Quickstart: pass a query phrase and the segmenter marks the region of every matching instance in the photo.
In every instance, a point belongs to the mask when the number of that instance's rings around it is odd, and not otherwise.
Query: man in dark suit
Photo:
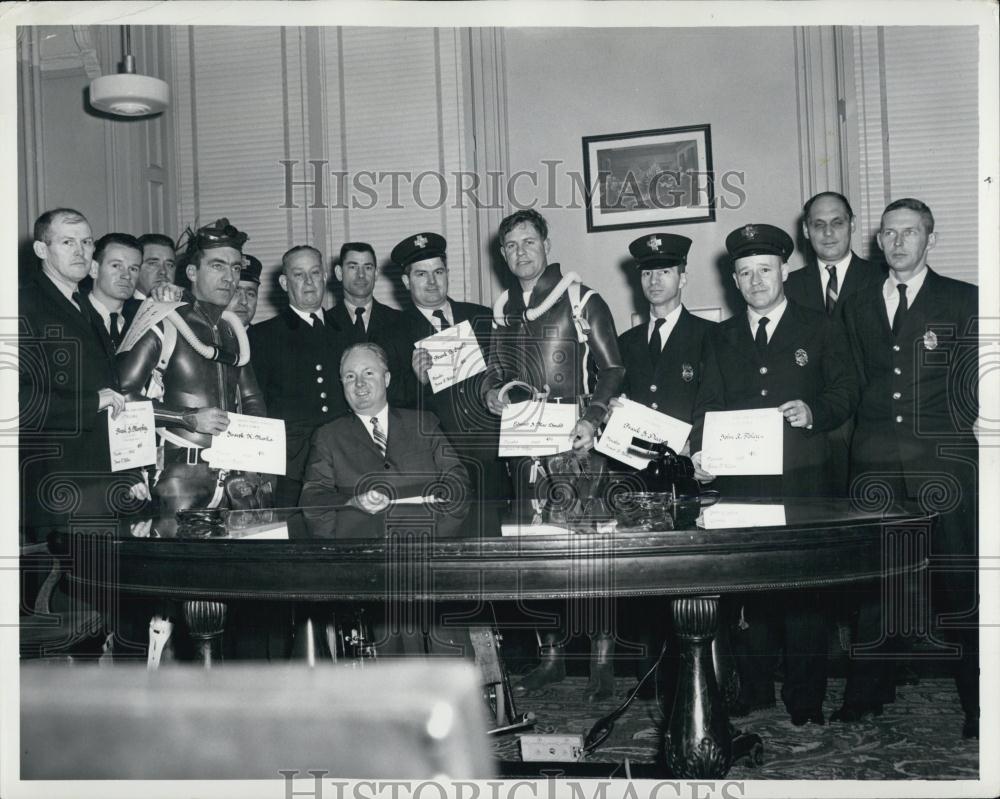
[[[785,296],[804,307],[822,311],[838,319],[843,319],[843,310],[848,298],[884,281],[885,270],[856,255],[851,248],[851,240],[856,228],[855,216],[847,198],[837,192],[822,192],[809,199],[803,209],[802,230],[816,257],[802,268],[789,273],[785,286]],[[846,493],[848,481],[849,451],[854,422],[851,418],[828,433],[832,476],[839,491]]]
[[[978,601],[976,592],[978,447],[974,431],[978,410],[978,289],[973,285],[937,274],[927,264],[928,253],[935,245],[934,218],[929,208],[919,200],[907,198],[891,202],[883,212],[877,240],[889,266],[885,282],[851,298],[843,315],[862,386],[852,450],[852,494],[861,495],[874,484],[892,500],[916,499],[929,511],[938,512],[931,540],[931,608],[952,613],[951,623],[941,630],[929,625],[937,644],[937,632],[961,645],[955,680],[965,716],[963,737],[978,737],[979,703],[978,672]],[[891,699],[892,655],[900,654],[897,641],[887,637],[876,586],[862,604],[857,643],[869,650],[867,658],[852,661],[844,705],[832,718],[848,722],[882,712],[882,703]]]
[[[340,357],[347,345],[345,334],[332,324],[321,306],[326,278],[322,254],[313,247],[303,245],[291,248],[283,256],[279,283],[288,296],[288,307],[275,316],[250,328],[251,362],[264,397],[269,416],[286,420],[286,474],[277,478],[275,502],[280,507],[298,506],[310,438],[317,428],[348,410],[338,376]]]
[[[703,342],[715,325],[688,312],[682,303],[682,291],[687,281],[686,266],[691,240],[675,234],[655,233],[635,239],[629,246],[645,297],[649,303],[649,320],[619,335],[619,348],[625,367],[622,390],[628,398],[685,422],[692,422],[694,405],[703,370]]]
[[[98,330],[112,351],[116,351],[141,302],[133,297],[139,273],[142,256],[142,247],[133,236],[121,233],[109,233],[99,239],[95,245],[94,258],[90,272],[92,282],[88,297],[91,305],[98,316]]]
[[[262,264],[259,259],[251,255],[244,255],[244,262],[237,288],[229,305],[228,309],[237,315],[243,323],[245,329],[249,329],[256,312],[262,269]]]
[[[492,312],[484,306],[452,300],[448,295],[448,267],[446,259],[446,240],[439,235],[427,232],[406,238],[393,249],[391,259],[403,269],[403,282],[414,304],[402,313],[401,336],[407,347],[412,372],[406,375],[414,384],[411,394],[415,396],[418,410],[432,410],[470,475],[473,499],[508,499],[511,489],[506,470],[498,458],[499,420],[485,406],[485,371],[434,393],[427,374],[433,362],[432,355],[418,344],[422,339],[468,321],[484,359],[489,352]]]
[[[735,281],[748,306],[746,313],[738,313],[715,328],[709,336],[704,377],[699,391],[691,447],[699,466],[705,411],[774,408],[783,415],[783,474],[719,478],[717,486],[724,496],[777,497],[825,496],[832,492],[825,432],[839,425],[852,414],[857,403],[858,389],[843,328],[823,313],[803,308],[785,298],[783,288],[792,241],[784,231],[769,225],[747,225],[730,233],[725,243],[733,261]],[[824,723],[822,708],[826,678],[826,620],[817,594],[802,591],[789,601],[781,615],[785,632],[786,678],[781,694],[795,724]],[[750,635],[734,636],[734,652],[741,671],[742,699],[750,709],[774,704],[773,678],[767,653],[769,618],[775,606],[774,598],[749,595],[743,602]]]
[[[306,465],[301,501],[310,531],[315,535],[357,538],[383,535],[383,516],[395,499],[427,496],[435,486],[447,486],[446,513],[432,514],[440,523],[435,525],[435,534],[453,534],[461,530],[458,523],[468,508],[468,475],[432,413],[389,407],[386,395],[391,379],[385,352],[376,344],[359,344],[348,347],[341,358],[340,376],[350,413],[320,427],[314,434]],[[345,506],[361,513],[341,517],[330,506]]]
[[[112,350],[97,328],[98,316],[85,296],[79,292],[79,282],[91,271],[94,242],[86,217],[74,209],[59,208],[43,213],[34,224],[34,252],[41,261],[41,268],[19,291],[19,423],[22,527],[28,528],[58,523],[73,514],[106,514],[127,508],[128,480],[111,475],[107,430],[108,410],[113,418],[124,408],[125,398],[120,392]],[[26,532],[27,539],[35,539],[37,531]],[[119,492],[116,481],[123,483]]]

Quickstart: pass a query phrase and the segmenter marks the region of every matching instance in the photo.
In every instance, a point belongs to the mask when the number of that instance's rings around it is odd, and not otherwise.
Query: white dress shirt
[[[438,311],[442,311],[450,327],[455,324],[450,302],[446,302],[441,308],[435,309],[430,309],[418,307],[419,311],[438,332],[441,332],[442,327],[440,319],[433,315]]]
[[[326,325],[323,309],[321,308],[314,312],[306,312],[299,309],[292,305],[289,306],[293,312],[294,312],[311,327],[313,326],[313,320],[311,317],[311,313],[315,313],[318,318]]]
[[[895,274],[891,269],[883,285],[883,294],[888,319],[891,324],[899,304],[899,293],[897,287],[901,282],[896,278]],[[907,306],[911,308],[922,286],[927,274],[926,265],[920,272],[905,283],[907,287]]]
[[[672,331],[677,324],[683,306],[680,304],[664,318],[664,323],[660,328],[659,332],[660,340],[660,348],[661,352]],[[653,334],[655,323],[658,317],[651,316],[647,328],[647,343]]]
[[[748,307],[748,316],[751,334],[755,339],[759,320],[765,316],[769,320],[765,328],[768,343],[770,342],[773,332],[787,307],[787,300],[784,298],[778,306],[765,314],[761,314],[752,308]]]
[[[362,308],[362,318],[363,323],[366,333],[370,323],[373,303],[374,302],[370,301],[364,306],[358,306],[353,304],[345,299],[344,302],[346,311],[352,326],[356,321],[356,308]]]
[[[849,250],[846,256],[842,259],[834,264],[824,261],[818,261],[818,267],[820,275],[822,294],[823,298],[825,299],[830,276],[827,266],[834,265],[837,276],[837,288],[838,294],[842,290],[850,262],[853,256],[853,252]]]
[[[102,319],[106,331],[111,335],[111,318],[110,320],[111,311],[91,292],[88,298],[92,306],[98,313]],[[120,327],[124,321],[121,310],[117,312],[119,320]]]
[[[367,412],[357,415],[374,443],[378,446],[375,441],[371,419],[373,416],[377,418],[379,427],[388,442],[388,404],[385,404],[379,412],[374,414]]]

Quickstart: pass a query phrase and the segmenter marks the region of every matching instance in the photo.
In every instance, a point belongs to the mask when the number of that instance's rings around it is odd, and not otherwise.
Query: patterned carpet
[[[979,767],[979,740],[961,740],[962,715],[952,679],[924,677],[918,685],[898,688],[896,702],[886,706],[883,716],[851,725],[837,724],[793,726],[779,700],[778,706],[735,720],[736,727],[759,734],[764,740],[764,764],[756,769],[743,762],[734,765],[727,779],[768,780],[814,779],[823,780],[978,779]],[[581,701],[586,678],[570,677],[563,682],[518,703],[518,712],[533,711],[538,719],[532,734],[585,734],[596,720],[616,707],[618,698],[590,707]],[[644,771],[654,767],[660,735],[657,709],[653,702],[637,700],[617,722],[608,740],[585,760],[589,763],[622,764],[627,757],[634,768]],[[516,734],[494,738],[494,749],[507,774],[519,773],[520,749]],[[827,717],[840,706],[844,687],[843,679],[830,680],[824,711]],[[617,692],[620,697],[635,684],[633,679],[617,678]]]

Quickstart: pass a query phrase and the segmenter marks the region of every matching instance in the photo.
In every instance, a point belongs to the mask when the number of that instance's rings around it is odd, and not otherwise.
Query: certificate
[[[596,450],[632,467],[642,469],[652,458],[631,447],[632,438],[636,437],[652,443],[665,443],[678,454],[683,449],[691,429],[691,425],[631,400],[621,399],[621,406],[614,409],[605,429],[595,446]]]
[[[269,474],[282,475],[286,473],[285,429],[283,420],[239,414],[229,412],[229,426],[225,432],[214,436],[212,446],[203,452],[203,457],[215,468],[261,472]]]
[[[577,421],[577,409],[575,401],[564,404],[533,400],[508,404],[504,409],[501,419],[499,445],[499,457],[551,455],[570,450],[572,446],[572,433]]]
[[[784,416],[775,408],[767,408],[737,411],[707,412],[705,416],[701,462],[702,469],[715,476],[734,475],[781,475],[783,470],[783,448]]]
[[[784,505],[778,504],[720,502],[704,509],[697,522],[698,526],[707,529],[719,529],[776,526],[784,526],[786,522]]]
[[[486,370],[486,364],[477,339],[469,321],[464,321],[445,330],[416,342],[416,347],[426,350],[431,356],[433,363],[428,372],[428,378],[433,392],[437,393],[442,390],[482,372]]]
[[[155,423],[152,402],[148,401],[127,402],[124,410],[115,418],[108,417],[108,433],[111,468],[113,472],[155,464],[156,456]]]

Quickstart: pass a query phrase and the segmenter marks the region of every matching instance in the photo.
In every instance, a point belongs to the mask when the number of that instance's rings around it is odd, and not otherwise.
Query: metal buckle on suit
[[[193,447],[188,447],[186,450],[186,456],[187,464],[192,466],[199,464],[200,458],[201,448]]]

